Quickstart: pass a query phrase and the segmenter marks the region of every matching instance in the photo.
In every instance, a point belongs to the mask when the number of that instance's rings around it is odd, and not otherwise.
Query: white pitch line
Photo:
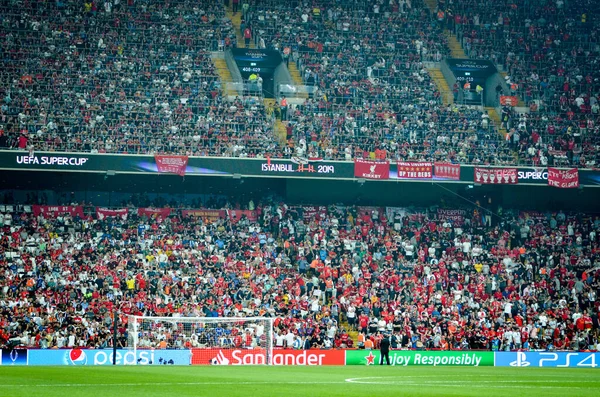
[[[385,377],[371,377],[349,378],[344,381],[326,381],[302,382],[298,381],[282,382],[247,381],[215,382],[180,382],[142,383],[73,383],[63,384],[59,383],[55,384],[2,384],[3,387],[71,387],[75,388],[80,387],[107,387],[172,386],[228,385],[320,385],[335,384],[340,385],[344,384],[371,385],[393,385],[416,386],[451,387],[461,383],[467,387],[486,388],[493,384],[496,388],[531,388],[554,389],[566,388],[581,389],[591,389],[587,387],[563,386],[556,386],[530,385],[534,383],[546,384],[552,382],[562,382],[560,381],[526,380],[521,381],[517,380],[481,381],[449,381],[431,380],[419,382],[412,381],[409,379],[422,378],[426,377],[414,376],[404,376],[399,378]],[[565,383],[599,383],[595,381],[575,381]]]
[[[591,387],[563,386],[556,385],[554,386],[531,385],[531,383],[537,383],[546,384],[550,382],[563,382],[561,381],[526,380],[488,381],[474,381],[473,383],[466,381],[443,381],[430,380],[426,382],[418,382],[410,381],[406,382],[402,380],[411,378],[410,376],[399,378],[396,380],[390,380],[390,377],[376,376],[371,377],[359,378],[349,378],[345,381],[352,384],[369,385],[390,385],[407,386],[452,387],[459,385],[464,385],[465,387],[484,388],[494,387],[495,388],[508,389],[517,387],[527,389],[591,389]],[[595,381],[574,381],[572,383],[599,383]],[[503,385],[498,383],[511,383],[508,385]],[[571,383],[568,381],[562,383]],[[525,383],[530,383],[529,386]]]
[[[144,383],[73,383],[65,384],[61,383],[53,384],[1,384],[2,387],[82,387],[109,387],[113,386],[117,387],[126,386],[167,386],[190,385],[196,386],[197,385],[249,385],[278,384],[282,385],[305,384],[309,385],[322,384],[344,384],[347,382],[337,381],[325,381],[321,382],[317,381],[313,382],[300,382],[296,381],[286,382],[272,382],[250,381],[246,382],[242,381],[230,382],[178,382]]]

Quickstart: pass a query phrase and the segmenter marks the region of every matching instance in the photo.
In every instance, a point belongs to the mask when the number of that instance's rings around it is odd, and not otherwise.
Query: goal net
[[[264,317],[238,317],[234,318],[196,317],[162,317],[128,316],[128,348],[137,352],[138,349],[190,349],[192,353],[191,364],[220,365],[227,365],[240,363],[272,365],[273,349],[273,319]]]

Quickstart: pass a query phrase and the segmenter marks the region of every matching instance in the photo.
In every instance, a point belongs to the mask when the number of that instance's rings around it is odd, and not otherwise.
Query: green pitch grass
[[[68,397],[119,396],[159,396],[163,397],[208,396],[212,397],[231,396],[255,397],[262,396],[344,396],[507,396],[511,397],[524,396],[600,396],[600,369],[569,369],[440,367],[330,367],[218,367],[214,366],[184,367],[13,367],[4,366],[0,368],[0,396],[15,397],[21,396]]]

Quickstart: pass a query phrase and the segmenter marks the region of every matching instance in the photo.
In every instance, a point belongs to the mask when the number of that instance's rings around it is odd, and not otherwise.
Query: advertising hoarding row
[[[528,352],[452,351],[417,351],[391,350],[390,355],[390,366],[456,366],[539,367],[570,368],[598,368],[600,361],[600,353],[592,352]],[[225,349],[213,348],[211,349],[154,350],[131,350],[121,349],[117,350],[116,365],[260,365],[265,363],[265,350]],[[113,349],[75,349],[54,350],[26,349],[3,350],[0,363],[3,366],[43,365],[61,365],[72,366],[113,365]],[[336,365],[380,365],[380,352],[375,350],[273,350],[273,365],[286,366],[290,365],[311,366]]]

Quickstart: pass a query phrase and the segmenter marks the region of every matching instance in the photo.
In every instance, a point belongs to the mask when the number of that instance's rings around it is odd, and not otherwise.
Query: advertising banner
[[[112,365],[113,357],[113,349],[79,349],[43,350],[29,350],[28,365],[72,365],[76,366],[95,365]],[[191,354],[190,350],[136,350],[138,351],[119,349],[116,355],[116,365],[190,365]]]
[[[191,349],[192,357],[191,361],[192,365],[252,365],[265,364],[266,356],[264,349],[229,349],[210,348],[206,349]],[[314,349],[310,350],[273,350],[273,365],[301,365],[306,366],[329,365],[344,365],[345,361],[345,350],[323,350]]]
[[[27,365],[28,361],[28,349],[2,349],[2,355],[0,361],[0,365],[5,366],[10,366],[19,365],[17,366]]]
[[[379,180],[389,179],[390,169],[390,164],[386,161],[387,162],[367,161],[369,160],[356,159],[354,163],[354,176],[358,178],[372,179]]]
[[[32,205],[33,214],[38,217],[40,214],[45,217],[62,215],[67,214],[74,216],[84,217],[83,208],[82,206],[56,206],[36,205]]]
[[[182,216],[185,217],[191,216],[204,219],[203,220],[212,222],[220,218],[224,218],[226,214],[224,210],[208,209],[195,209],[193,210],[182,210]]]
[[[519,179],[518,178],[518,172],[517,168],[486,168],[474,167],[474,182],[482,184],[517,184]]]
[[[101,220],[104,219],[108,217],[118,217],[124,220],[127,219],[128,214],[128,210],[127,208],[117,209],[111,209],[99,207],[98,208],[97,206],[96,211],[97,218]]]
[[[172,209],[168,208],[139,208],[138,211],[138,215],[141,216],[145,216],[150,218],[154,217],[155,218],[161,217],[159,218],[167,218],[170,214]]]
[[[415,365],[420,366],[494,366],[494,352],[465,351],[410,351],[394,350],[389,353],[390,359],[390,364],[394,366],[411,366]],[[380,352],[377,350],[347,350],[345,365],[379,365]]]
[[[600,362],[600,353],[584,352],[495,352],[495,366],[516,367],[556,367],[579,368],[597,368]]]
[[[432,163],[428,162],[402,162],[397,162],[398,175],[397,173],[399,179],[431,179],[433,175],[432,174]]]
[[[434,165],[435,173],[435,178],[440,178],[454,180],[460,180],[460,172],[461,168],[460,164],[442,163],[437,163],[437,161]]]
[[[548,185],[559,188],[579,188],[579,176],[578,169],[574,168],[574,169],[561,170],[556,168],[548,167]]]
[[[188,162],[188,156],[161,155],[155,155],[155,160],[157,167],[157,171],[160,173],[170,173],[182,176],[185,176],[185,174]]]

